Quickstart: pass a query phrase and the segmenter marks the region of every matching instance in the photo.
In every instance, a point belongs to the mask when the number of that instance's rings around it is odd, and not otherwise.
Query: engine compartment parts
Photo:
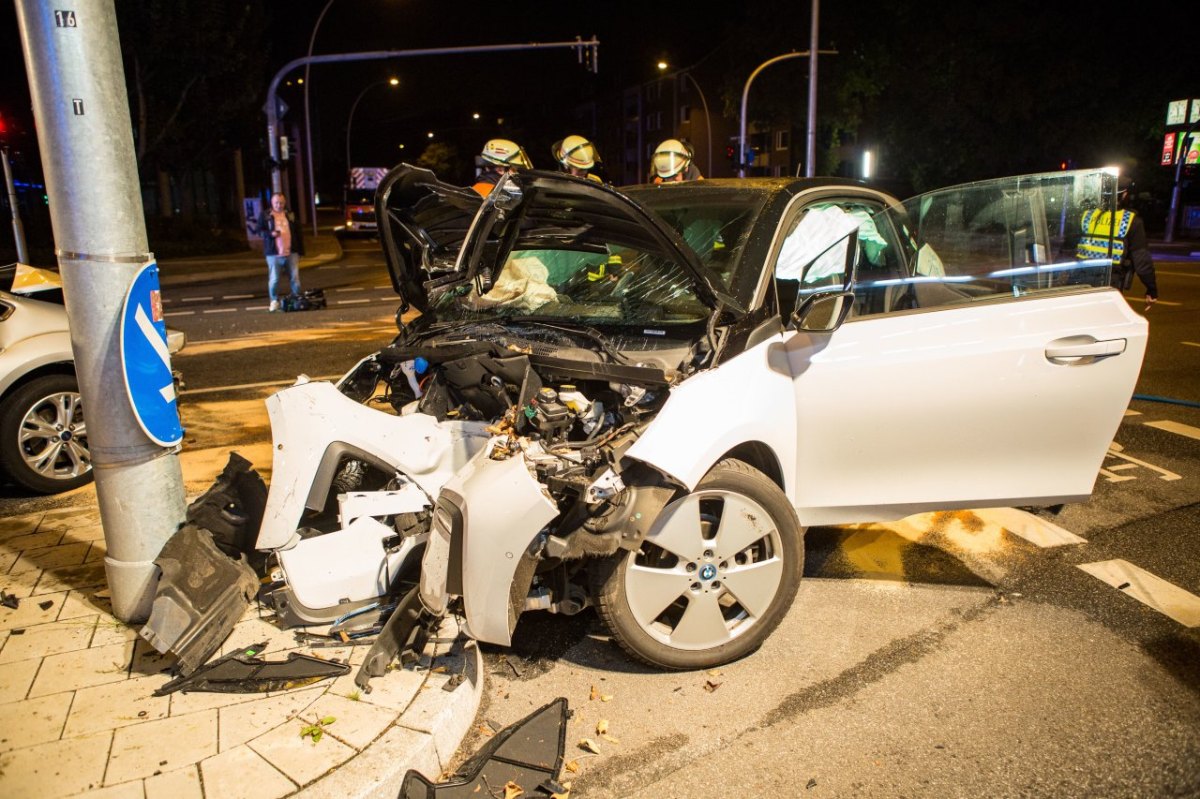
[[[310,685],[324,679],[349,674],[350,665],[291,651],[285,661],[268,661],[261,658],[266,641],[238,650],[201,667],[190,675],[177,678],[161,686],[153,695],[162,696],[179,691],[189,692],[248,693],[289,690]]]
[[[510,784],[517,785],[523,797],[549,796],[562,791],[555,783],[563,764],[568,714],[567,698],[559,697],[521,720],[501,730],[482,748],[462,765],[454,775],[444,782],[434,783],[413,769],[406,773],[398,799],[456,799],[460,797],[497,796],[496,790]]]

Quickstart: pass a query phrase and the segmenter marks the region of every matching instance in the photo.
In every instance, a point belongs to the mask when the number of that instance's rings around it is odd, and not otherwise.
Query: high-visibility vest
[[[1110,236],[1111,238],[1111,257],[1114,264],[1120,263],[1125,253],[1125,237],[1135,216],[1135,212],[1123,209],[1116,212],[1116,231],[1113,230],[1113,216],[1110,212],[1093,209],[1084,213],[1082,220],[1083,235],[1076,249],[1076,258],[1081,259],[1106,259],[1110,257]]]

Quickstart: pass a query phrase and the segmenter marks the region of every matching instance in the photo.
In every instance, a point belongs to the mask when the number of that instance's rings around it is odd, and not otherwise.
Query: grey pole
[[[3,164],[3,169],[11,210],[13,230],[18,263],[25,264],[29,263],[25,236],[22,222],[20,215],[17,197],[7,148],[0,148],[0,158]]]
[[[311,61],[305,64],[304,83],[304,111],[306,164],[308,177],[309,205],[311,210],[313,233],[314,237],[319,234],[316,210],[315,183],[313,168],[313,155],[310,113],[310,69]],[[311,58],[317,32],[324,17],[335,0],[327,0],[326,4],[320,13],[311,33],[306,57]]]
[[[184,518],[184,493],[177,452],[152,442],[140,428],[127,399],[120,356],[120,318],[127,290],[143,265],[150,260],[133,146],[132,131],[113,0],[76,0],[68,12],[39,0],[15,0],[35,116],[58,259],[62,275],[78,381],[87,412],[88,436],[106,548],[105,568],[115,616],[129,622],[148,617],[158,574],[153,560]]]
[[[299,67],[315,64],[347,62],[433,55],[465,54],[555,48],[590,48],[594,59],[598,57],[599,40],[593,36],[590,40],[580,41],[477,46],[373,51],[301,57],[288,62],[275,75],[269,85],[266,103],[266,111],[268,127],[268,141],[271,166],[272,192],[280,192],[282,187],[279,165],[280,152],[278,132],[279,122],[277,95],[278,86],[287,73]]]
[[[818,63],[818,53],[819,0],[812,0],[811,8],[809,84],[806,125],[807,129],[806,138],[805,175],[812,178],[815,174],[816,128],[816,110]]]
[[[744,85],[741,101],[739,130],[738,177],[745,177],[745,151],[747,116],[747,103],[750,86],[759,73],[769,66],[781,61],[799,57],[807,57],[811,54],[807,51],[793,52],[774,57],[764,62],[754,69],[747,79]],[[823,55],[837,55],[837,50],[819,51]]]

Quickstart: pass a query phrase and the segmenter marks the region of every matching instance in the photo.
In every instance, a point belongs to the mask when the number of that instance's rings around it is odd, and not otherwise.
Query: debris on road
[[[349,665],[291,651],[285,661],[266,661],[258,657],[267,644],[263,642],[236,651],[198,669],[190,675],[180,677],[167,683],[154,692],[153,696],[163,696],[179,690],[226,693],[249,693],[286,690],[306,686],[327,678],[349,674]]]
[[[548,795],[568,799],[569,786],[559,786],[556,780],[563,763],[567,717],[567,700],[561,697],[497,733],[450,778],[435,784],[414,769],[406,773],[398,799],[446,799],[463,796],[491,796],[497,799],[514,799],[521,796]],[[537,786],[538,794],[528,794],[522,786]]]

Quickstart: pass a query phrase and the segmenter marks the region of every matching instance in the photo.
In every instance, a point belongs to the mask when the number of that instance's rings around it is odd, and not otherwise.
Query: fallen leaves
[[[613,699],[613,695],[609,694],[602,694],[595,685],[592,685],[590,690],[589,701],[594,701],[598,700],[602,702],[609,702]]]
[[[578,743],[579,748],[597,755],[601,754],[600,748],[594,740],[590,738],[583,738]]]
[[[573,773],[577,773],[580,767],[577,760],[573,759],[565,762],[565,767],[567,771]]]
[[[314,724],[302,726],[300,733],[301,738],[310,737],[314,745],[318,743],[324,733],[324,727],[333,724],[337,719],[332,716],[327,716],[320,719]]]
[[[716,691],[723,683],[718,682],[714,682],[710,680],[706,680],[703,687],[706,692],[712,693]]]
[[[523,795],[524,791],[522,787],[513,781],[510,780],[505,784],[504,789],[503,799],[514,799]]]

